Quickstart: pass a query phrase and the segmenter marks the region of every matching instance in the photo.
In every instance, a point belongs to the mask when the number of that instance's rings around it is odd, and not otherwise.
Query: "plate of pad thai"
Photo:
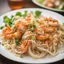
[[[34,3],[39,6],[43,8],[44,8],[55,11],[60,12],[64,12],[64,0],[32,0],[33,2]]]
[[[12,60],[14,61],[26,63],[50,63],[58,61],[64,59],[64,17],[61,15],[57,13],[50,11],[42,9],[36,8],[27,8],[29,9],[25,8],[27,9],[21,9],[12,11],[5,14],[1,16],[0,17],[0,54],[7,58]]]

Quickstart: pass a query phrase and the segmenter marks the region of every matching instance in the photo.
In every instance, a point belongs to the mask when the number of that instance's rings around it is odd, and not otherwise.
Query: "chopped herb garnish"
[[[29,26],[30,30],[32,31],[36,28],[35,21],[31,21],[30,25]]]
[[[1,26],[0,29],[3,29],[4,27],[5,26]]]
[[[1,44],[4,46],[4,43]]]
[[[36,25],[34,24],[30,24],[29,26],[31,31],[33,31],[36,27]]]
[[[18,12],[17,11],[16,16],[18,16],[26,17],[28,11],[24,11],[24,14],[20,13],[22,12]]]
[[[29,30],[34,31],[34,27],[33,27]]]
[[[11,21],[12,19],[12,18],[15,16],[11,15]]]
[[[33,35],[30,37],[33,39],[35,39],[35,36]]]
[[[21,54],[20,57],[23,58],[24,54]]]
[[[31,27],[29,28],[32,28],[32,24],[28,25]]]
[[[9,23],[10,21],[10,19],[6,16],[4,16],[4,21],[5,23]]]
[[[23,58],[22,54],[20,57]]]
[[[37,20],[36,23],[37,21],[40,25],[41,23],[41,22]]]
[[[25,10],[23,15],[21,16],[26,17],[28,11]]]
[[[17,45],[19,44],[19,40],[17,38],[15,41]]]
[[[8,16],[4,16],[4,19],[3,17],[5,24],[9,24],[7,25],[12,26],[13,22],[12,20],[14,16],[12,15],[10,19]]]
[[[36,9],[35,14],[36,16],[40,16],[41,15],[41,11],[37,10]]]
[[[17,16],[22,16],[21,12],[17,12],[16,15]]]
[[[37,25],[33,24],[33,27],[36,28],[36,26]]]

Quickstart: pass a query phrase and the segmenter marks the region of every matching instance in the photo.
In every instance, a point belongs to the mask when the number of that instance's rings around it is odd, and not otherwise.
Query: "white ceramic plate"
[[[60,12],[64,12],[64,10],[54,9],[55,8],[50,8],[41,4],[36,0],[32,0],[33,2],[34,3],[39,6],[43,8],[45,8],[51,10]]]
[[[39,59],[35,59],[28,56],[29,57],[25,57],[21,58],[16,56],[8,50],[3,46],[0,44],[0,54],[7,58],[18,62],[29,63],[50,63],[58,61],[62,59],[64,59],[64,53],[61,53],[62,50],[60,50],[58,55],[54,57],[48,57]],[[0,25],[3,25],[3,16],[7,15],[9,18],[11,15],[15,15],[15,13],[19,11],[23,13],[25,11],[23,10],[32,11],[40,10],[41,11],[43,16],[50,16],[56,19],[61,23],[64,21],[64,17],[61,15],[57,13],[50,11],[42,9],[36,8],[29,8],[27,9],[28,8],[25,9],[15,10],[7,13],[1,16],[0,19]],[[0,39],[0,41],[1,41],[1,40]]]

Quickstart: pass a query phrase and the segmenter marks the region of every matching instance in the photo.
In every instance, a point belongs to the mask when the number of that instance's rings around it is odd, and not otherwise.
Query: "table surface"
[[[0,0],[0,15],[1,15],[12,10],[10,8],[8,5],[7,0]],[[0,55],[0,64],[20,64],[22,63],[15,62],[8,59]],[[25,8],[42,8],[36,5],[30,0],[25,0],[24,7]],[[59,61],[51,64],[60,64],[64,63],[64,60]],[[60,13],[62,15],[64,15],[64,13]],[[60,12],[56,12],[58,13]]]

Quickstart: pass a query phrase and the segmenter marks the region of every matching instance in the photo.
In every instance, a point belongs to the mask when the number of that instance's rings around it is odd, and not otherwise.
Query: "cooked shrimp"
[[[43,4],[48,7],[53,8],[54,6],[54,2],[51,0],[45,0],[45,2]]]
[[[13,36],[13,35],[12,31],[10,27],[7,27],[3,28],[2,32],[5,37],[8,38],[12,38]]]
[[[49,2],[45,5],[48,7],[53,8],[54,6],[55,5],[51,2]]]
[[[11,38],[15,37],[13,38],[19,38],[22,34],[18,29],[15,33],[14,31],[10,26],[6,26],[8,27],[3,28],[2,32],[5,37],[10,39]]]
[[[38,35],[35,37],[39,40],[44,40],[49,39],[50,34],[49,36],[49,34],[45,34],[43,35]]]
[[[54,28],[53,27],[49,27],[41,26],[44,31],[47,32],[52,32],[50,33],[54,32]]]
[[[30,15],[29,17],[28,15],[25,19],[28,21],[32,20],[31,19]]]
[[[23,33],[19,30],[17,30],[14,34],[13,32],[13,37],[16,38],[20,38],[22,34]]]
[[[30,47],[31,42],[26,40],[25,40],[21,42],[21,46],[20,46],[22,53],[25,53],[28,49],[29,45]]]
[[[34,31],[38,34],[44,35],[42,34],[44,34],[44,30],[43,32],[42,28],[35,28]]]
[[[44,18],[45,21],[49,21],[58,22],[58,20],[54,19],[51,17],[44,17]]]
[[[15,25],[17,28],[23,32],[25,32],[27,28],[28,24],[28,22],[22,19],[23,20],[20,19],[19,21],[18,19]]]
[[[49,18],[50,20],[48,23],[49,25],[55,27],[59,26],[59,24],[57,20],[55,19]]]
[[[49,22],[49,25],[53,27],[57,27],[59,25],[58,22]]]
[[[54,19],[51,17],[47,18],[46,16],[45,18],[48,22],[49,25],[55,27],[59,25],[58,20]]]

